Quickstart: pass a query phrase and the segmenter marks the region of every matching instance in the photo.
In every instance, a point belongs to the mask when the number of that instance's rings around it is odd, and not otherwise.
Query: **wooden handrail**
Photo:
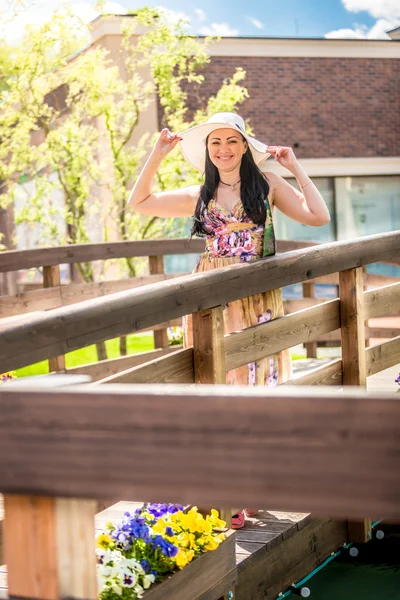
[[[123,258],[199,253],[204,250],[204,240],[198,238],[188,239],[178,238],[176,239],[148,240],[139,241],[90,244],[81,244],[23,250],[16,250],[0,252],[0,273],[47,266]],[[317,242],[277,240],[278,253],[319,246]],[[390,264],[400,265],[400,259],[393,258],[380,261]],[[358,239],[365,240],[371,236]]]
[[[122,258],[153,256],[159,256],[171,254],[182,254],[197,253],[204,250],[204,239],[168,239],[166,240],[146,240],[140,241],[73,245],[17,251],[13,250],[0,253],[0,272],[4,272],[37,267],[73,263]]]
[[[228,269],[219,269],[205,273],[183,276],[172,280],[114,294],[68,307],[63,307],[37,317],[31,323],[15,326],[0,334],[0,360],[3,370],[12,369],[65,353],[90,344],[136,331],[188,314],[215,307],[240,298],[278,288],[320,276],[391,258],[400,255],[400,236],[398,232],[370,236],[353,241],[334,242],[294,251],[246,264],[233,265]]]
[[[103,498],[113,492],[114,497],[159,498],[164,501],[195,502],[202,506],[261,505],[265,500],[265,486],[268,481],[268,504],[284,510],[311,512],[318,516],[358,517],[383,514],[389,519],[400,520],[400,487],[397,482],[400,469],[400,404],[392,394],[374,394],[345,389],[342,393],[324,388],[286,387],[270,390],[264,388],[208,385],[191,386],[117,385],[91,387],[80,385],[58,390],[18,388],[17,384],[0,389],[0,488],[3,493],[30,494],[75,498]]]

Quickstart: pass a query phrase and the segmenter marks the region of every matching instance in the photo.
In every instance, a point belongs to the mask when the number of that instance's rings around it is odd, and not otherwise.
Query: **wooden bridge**
[[[155,330],[156,350],[145,356],[128,356],[71,371],[89,375],[92,381],[58,380],[59,375],[8,384],[0,387],[0,491],[4,493],[3,551],[8,570],[8,595],[29,598],[95,598],[94,516],[104,501],[176,501],[204,506],[222,506],[229,519],[229,506],[258,506],[266,508],[236,533],[236,557],[225,550],[223,572],[216,573],[212,563],[202,571],[197,588],[183,580],[177,596],[164,587],[161,598],[216,599],[234,590],[237,599],[275,598],[286,587],[306,574],[346,541],[366,542],[371,536],[371,520],[384,517],[390,521],[399,521],[399,406],[393,394],[363,392],[368,377],[400,364],[400,336],[387,335],[385,343],[365,348],[365,321],[400,313],[400,282],[365,291],[363,266],[378,262],[400,263],[400,236],[398,231],[348,242],[337,242],[288,251],[266,259],[213,272],[166,279],[159,257],[150,259],[152,280],[73,285],[63,288],[58,279],[58,264],[136,255],[157,257],[165,253],[165,246],[133,243],[1,253],[0,272],[42,265],[46,289],[0,298],[4,318],[0,338],[0,362],[3,372],[49,358],[52,371],[65,372],[63,354],[86,345],[145,329]],[[276,389],[223,387],[226,371],[301,343],[313,344],[338,330],[341,341],[342,357]],[[276,320],[224,337],[222,326],[222,304],[242,297],[299,282],[309,285],[321,281],[339,284],[339,298],[303,308]],[[178,349],[164,347],[166,325],[192,312],[194,320],[194,348]],[[197,242],[168,241],[169,253],[194,252]],[[119,503],[111,509],[115,515],[124,508]],[[359,391],[342,386],[360,386]]]

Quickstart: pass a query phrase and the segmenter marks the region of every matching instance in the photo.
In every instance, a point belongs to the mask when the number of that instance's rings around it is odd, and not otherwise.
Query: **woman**
[[[322,197],[289,147],[267,146],[246,134],[244,120],[234,113],[218,113],[201,125],[193,127],[180,134],[174,134],[165,129],[161,133],[131,193],[129,203],[137,212],[162,217],[194,216],[192,234],[206,236],[206,250],[201,256],[195,268],[196,272],[228,266],[236,263],[252,261],[266,255],[275,253],[275,239],[271,214],[275,207],[289,217],[305,225],[320,226],[330,222],[329,212]],[[284,315],[281,290],[273,290],[230,303],[224,307],[224,323],[225,333],[237,331]],[[287,350],[227,372],[227,384],[265,385],[271,388],[289,379],[291,372],[290,352]],[[185,158],[205,176],[204,184],[192,186],[166,192],[152,193],[152,181],[162,160],[179,143]],[[265,169],[263,163],[271,155],[297,179],[301,192],[298,191],[281,177]],[[187,317],[184,329],[184,345],[192,344],[191,318]],[[232,518],[232,526],[237,529],[244,525],[244,513],[242,512]],[[256,512],[246,509],[247,517]]]

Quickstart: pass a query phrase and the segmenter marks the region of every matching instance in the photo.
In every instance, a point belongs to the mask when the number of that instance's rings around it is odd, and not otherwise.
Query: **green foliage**
[[[137,214],[127,207],[129,193],[144,158],[154,141],[149,133],[139,134],[139,118],[150,106],[156,94],[164,111],[167,127],[178,132],[203,121],[217,111],[233,111],[249,95],[241,83],[246,75],[240,68],[224,81],[219,91],[189,119],[185,86],[194,84],[200,86],[204,79],[201,70],[210,60],[205,47],[211,40],[202,41],[187,34],[184,23],[171,24],[159,9],[140,8],[133,18],[123,19],[121,50],[124,74],[111,59],[106,49],[100,46],[88,46],[76,54],[78,44],[87,38],[89,31],[66,11],[59,12],[46,24],[29,30],[21,46],[10,53],[0,51],[0,63],[8,74],[0,90],[0,179],[3,183],[0,193],[0,206],[5,207],[17,201],[16,222],[32,227],[40,222],[42,246],[100,241],[141,239],[182,235],[187,232],[187,219],[162,219]],[[159,190],[172,189],[202,181],[200,175],[187,164],[177,149],[166,158],[158,172],[154,187]],[[84,281],[93,281],[95,277],[91,264],[82,264],[80,268]],[[62,191],[65,201],[63,209],[53,201],[55,190]],[[128,274],[135,275],[135,263],[127,260]],[[64,230],[58,223],[65,223]]]

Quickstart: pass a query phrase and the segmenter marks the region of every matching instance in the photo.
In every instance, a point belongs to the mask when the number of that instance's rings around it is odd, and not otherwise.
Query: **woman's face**
[[[213,131],[209,136],[207,142],[207,146],[210,158],[213,164],[217,167],[219,171],[226,172],[233,171],[239,167],[243,156],[247,149],[247,143],[243,138],[240,133],[230,128],[224,128]]]

